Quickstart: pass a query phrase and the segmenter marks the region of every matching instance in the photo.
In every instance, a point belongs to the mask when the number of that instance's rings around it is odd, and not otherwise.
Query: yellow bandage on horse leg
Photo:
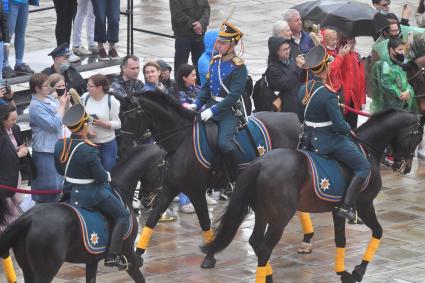
[[[137,244],[137,248],[146,250],[149,245],[150,240],[153,232],[153,229],[150,228],[145,226],[142,231],[140,238]]]
[[[256,272],[256,279],[255,283],[264,283],[266,282],[267,270],[267,266],[262,266],[264,267],[257,267]]]
[[[206,231],[203,231],[203,237],[204,243],[208,244],[209,243],[213,241],[214,237],[214,233],[212,229],[210,229]]]
[[[7,282],[9,283],[13,283],[17,282],[17,279],[16,274],[14,269],[12,260],[10,256],[5,259],[2,260],[3,268],[6,275]]]
[[[338,248],[337,246],[336,250],[335,265],[335,271],[336,273],[345,271],[345,248]]]
[[[269,276],[273,274],[273,271],[271,266],[269,262],[267,262],[266,267],[266,276]]]
[[[302,226],[303,232],[305,234],[309,234],[314,232],[313,226],[311,221],[310,214],[305,212],[298,211],[298,215]]]
[[[373,260],[374,255],[375,255],[377,250],[379,247],[380,243],[380,239],[379,239],[372,237],[369,243],[366,251],[363,257],[364,262],[365,261],[370,262]]]

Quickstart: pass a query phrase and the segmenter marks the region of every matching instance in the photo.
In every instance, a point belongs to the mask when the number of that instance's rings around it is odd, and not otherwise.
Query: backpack
[[[281,108],[281,102],[279,96],[279,92],[275,92],[270,88],[266,76],[265,72],[260,79],[255,83],[253,91],[253,99],[255,108],[255,112],[266,111],[272,111],[279,112]]]

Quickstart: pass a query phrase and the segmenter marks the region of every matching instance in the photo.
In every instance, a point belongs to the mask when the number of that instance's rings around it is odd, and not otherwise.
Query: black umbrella
[[[342,33],[345,37],[368,36],[373,36],[376,32],[373,22],[373,18],[377,11],[368,4],[354,1],[332,1],[311,1],[304,4],[311,3],[311,7],[309,10],[307,7],[301,8],[303,11],[302,20],[308,20],[314,23],[319,24],[323,27],[331,27]],[[302,5],[293,6],[296,8]]]

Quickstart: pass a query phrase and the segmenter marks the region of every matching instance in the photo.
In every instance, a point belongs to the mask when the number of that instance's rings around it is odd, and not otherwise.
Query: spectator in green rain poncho
[[[417,105],[414,96],[414,90],[407,80],[407,76],[401,65],[404,60],[404,53],[405,45],[400,37],[395,37],[390,39],[389,39],[387,44],[382,44],[376,45],[374,50],[379,54],[379,60],[373,65],[371,73],[372,101],[371,107],[370,109],[372,113],[378,112],[390,108],[398,108],[405,109],[412,112],[417,112]]]

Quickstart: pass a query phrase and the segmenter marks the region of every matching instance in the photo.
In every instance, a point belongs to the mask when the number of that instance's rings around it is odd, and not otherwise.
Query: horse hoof
[[[355,281],[357,282],[361,282],[365,273],[365,268],[360,265],[357,265],[352,272],[352,275]]]
[[[137,265],[139,268],[143,266],[144,262],[144,260],[142,256],[143,256],[145,250],[144,249],[136,248],[135,255],[136,260],[137,264]]]
[[[201,268],[206,269],[214,268],[216,263],[216,259],[214,258],[205,258],[201,265]]]
[[[273,283],[273,280],[272,275],[268,275],[267,277],[266,275],[266,283]]]
[[[302,242],[300,246],[297,251],[300,254],[308,254],[312,253],[312,244],[310,243]]]
[[[353,277],[349,272],[345,271],[340,274],[341,278],[341,282],[344,283],[356,283],[356,282]]]

